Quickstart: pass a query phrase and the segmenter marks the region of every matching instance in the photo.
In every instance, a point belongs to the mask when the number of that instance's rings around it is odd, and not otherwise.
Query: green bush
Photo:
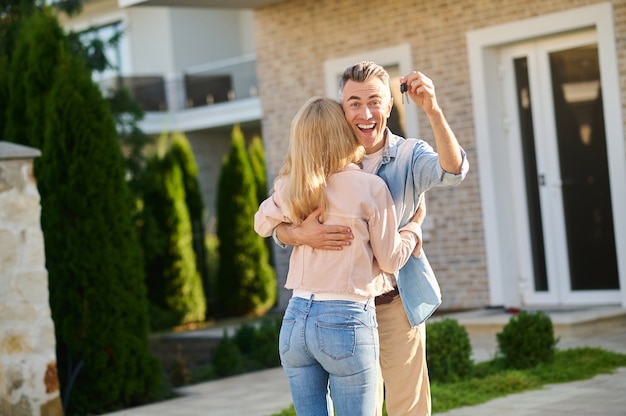
[[[244,354],[251,354],[254,349],[255,341],[257,330],[253,324],[246,322],[239,326],[234,336],[234,340],[238,347],[240,351]]]
[[[260,321],[243,323],[237,328],[232,336],[228,336],[226,330],[219,344],[213,349],[210,368],[201,369],[194,376],[195,381],[202,381],[202,376],[209,379],[229,376],[242,373],[280,366],[280,361],[278,351],[278,335],[281,319],[266,317]]]
[[[427,325],[426,350],[429,376],[432,381],[443,382],[457,381],[465,378],[470,375],[473,365],[471,358],[471,345],[467,331],[455,319],[445,318]]]
[[[261,323],[255,333],[254,343],[254,347],[251,354],[253,359],[266,368],[276,367],[280,365],[280,361],[278,345],[278,336],[282,319],[280,318],[275,319],[265,318]]]
[[[239,371],[243,361],[242,355],[235,341],[228,336],[226,329],[224,329],[222,338],[217,346],[213,351],[212,362],[215,373],[220,377],[224,377],[235,374]]]
[[[280,362],[278,351],[278,334],[280,327],[281,320],[265,317],[261,322],[256,325],[249,323],[242,324],[237,330],[233,338],[242,354],[246,356],[250,365],[254,366],[258,365],[261,368],[269,368],[279,366]]]
[[[533,313],[525,311],[521,311],[520,313],[512,317],[500,333],[497,334],[498,351],[506,368],[523,369],[535,366],[541,363],[548,363],[552,361],[554,354],[555,346],[558,341],[554,336],[552,322],[549,316],[541,311]]]

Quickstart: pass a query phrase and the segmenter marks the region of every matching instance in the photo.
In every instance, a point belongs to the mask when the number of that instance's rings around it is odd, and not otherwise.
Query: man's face
[[[367,82],[357,82],[350,80],[345,84],[341,95],[341,102],[346,119],[356,134],[360,144],[365,147],[366,153],[370,154],[379,150],[384,146],[385,134],[387,119],[391,113],[392,103],[389,90],[380,79],[376,78]]]

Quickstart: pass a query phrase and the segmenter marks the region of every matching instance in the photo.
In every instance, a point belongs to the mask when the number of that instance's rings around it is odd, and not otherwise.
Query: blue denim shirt
[[[462,149],[462,165],[460,174],[452,174],[444,171],[440,164],[438,155],[426,141],[415,139],[406,139],[393,134],[387,129],[387,139],[383,150],[382,163],[377,173],[387,183],[395,205],[399,227],[406,225],[416,212],[421,194],[434,186],[455,186],[461,183],[467,173],[469,166],[464,149]],[[436,278],[423,250],[419,258],[412,256],[405,265],[396,275],[399,292],[410,324],[416,326],[424,322],[441,305],[441,293]]]

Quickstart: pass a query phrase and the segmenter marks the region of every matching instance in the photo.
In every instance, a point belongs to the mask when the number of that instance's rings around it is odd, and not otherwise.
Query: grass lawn
[[[509,370],[502,368],[501,362],[496,359],[475,364],[472,376],[465,380],[451,383],[442,383],[432,382],[431,387],[433,413],[445,412],[455,408],[480,404],[499,397],[528,390],[538,389],[547,384],[563,383],[586,379],[602,373],[609,373],[620,367],[626,367],[626,355],[608,351],[598,348],[576,348],[564,350],[557,350],[552,363],[523,370]],[[295,416],[294,406],[271,416]]]

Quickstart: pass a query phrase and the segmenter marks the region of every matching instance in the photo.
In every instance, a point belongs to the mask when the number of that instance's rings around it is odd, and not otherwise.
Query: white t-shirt
[[[361,161],[362,170],[368,173],[376,174],[382,162],[382,158],[384,147],[374,153],[370,154],[366,154]]]

